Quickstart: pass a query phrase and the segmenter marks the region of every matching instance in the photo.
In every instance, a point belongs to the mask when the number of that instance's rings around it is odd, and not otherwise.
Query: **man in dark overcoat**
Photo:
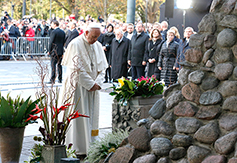
[[[76,23],[71,22],[70,26],[70,30],[67,37],[66,36],[65,48],[67,48],[68,44],[75,38],[79,36],[79,32],[77,31],[76,26],[77,26]]]
[[[141,77],[141,76],[145,76],[145,74],[146,58],[148,51],[148,46],[149,36],[146,34],[144,32],[142,23],[138,23],[136,27],[136,29],[137,33],[132,36],[131,41],[131,52],[128,57],[128,64],[132,66],[132,79],[134,80]]]
[[[59,28],[59,23],[57,20],[53,20],[51,24],[51,26],[54,30],[51,32],[50,37],[49,46],[49,50],[48,54],[50,55],[51,61],[51,74],[50,83],[55,83],[56,73],[56,66],[57,64],[58,76],[58,82],[61,83],[62,83],[62,68],[61,63],[64,50],[63,47],[64,47],[65,39],[65,35],[64,31]]]
[[[112,40],[111,47],[111,58],[110,62],[111,68],[111,75],[113,80],[123,77],[127,78],[128,68],[127,63],[127,59],[128,55],[130,52],[130,44],[131,44],[130,40],[123,36],[123,33],[121,29],[116,29],[115,31],[115,35],[116,37]]]

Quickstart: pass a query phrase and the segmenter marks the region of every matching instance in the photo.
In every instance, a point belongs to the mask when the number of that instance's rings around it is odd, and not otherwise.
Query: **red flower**
[[[43,116],[41,112],[40,119],[43,120]]]
[[[89,118],[89,116],[82,114],[77,111],[72,115],[71,119],[74,119],[80,117],[85,117]]]
[[[24,122],[28,122],[30,120],[35,120],[39,118],[40,117],[36,116],[29,114],[30,117]]]
[[[58,109],[60,110],[64,110],[68,108],[68,106],[74,105],[69,103],[68,103],[64,105],[63,105]]]

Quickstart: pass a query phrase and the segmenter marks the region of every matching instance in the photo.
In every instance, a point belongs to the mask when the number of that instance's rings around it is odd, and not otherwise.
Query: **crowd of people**
[[[57,19],[58,25],[57,27],[65,33],[63,41],[57,48],[62,50],[59,55],[62,56],[69,43],[84,32],[89,24],[94,21],[99,23],[101,27],[101,34],[98,39],[102,46],[109,66],[106,70],[104,82],[112,82],[121,77],[126,77],[131,76],[133,80],[134,80],[142,76],[152,77],[150,76],[155,75],[158,80],[164,80],[166,86],[170,86],[177,81],[177,74],[181,67],[179,63],[183,62],[185,58],[184,54],[189,47],[189,38],[194,32],[193,27],[187,27],[184,32],[184,38],[180,38],[179,30],[174,26],[169,28],[167,21],[144,24],[138,21],[134,24],[130,23],[124,23],[113,20],[108,20],[107,24],[104,23],[102,18],[98,15],[98,20],[93,19],[91,16],[87,16],[85,19],[81,18],[79,20],[75,20],[75,18]],[[51,39],[49,45],[48,54],[51,54],[55,48],[52,44],[55,44],[53,31],[56,26],[52,26],[52,22],[57,20],[54,14],[51,20],[38,20],[34,18],[27,17],[21,20],[13,20],[6,11],[4,16],[1,20],[1,25],[0,29],[1,37],[0,41],[6,43],[1,45],[1,52],[4,53],[4,50],[7,46],[14,47],[14,41],[9,42],[9,38],[27,37],[30,46],[33,46],[34,39],[30,37],[50,37]],[[58,72],[59,82],[62,82],[60,62],[61,58],[52,61],[52,71],[51,82],[55,82],[55,75],[54,71],[57,63],[59,68]],[[61,49],[62,45],[63,44],[64,49]]]
[[[164,80],[166,87],[176,83],[178,71],[183,67],[179,64],[185,60],[185,53],[189,48],[189,41],[190,37],[194,32],[192,27],[187,27],[184,32],[184,38],[180,38],[179,30],[175,27],[169,28],[167,21],[153,23],[143,24],[140,20],[134,24],[130,23],[123,23],[119,21],[109,20],[106,25],[100,15],[97,21],[88,15],[85,19],[75,20],[75,16],[70,19],[57,19],[53,16],[52,20],[39,20],[32,18],[26,18],[18,21],[14,20],[5,11],[5,15],[1,22],[0,32],[2,36],[19,37],[27,37],[29,42],[34,41],[34,37],[49,37],[49,45],[47,50],[51,60],[51,71],[50,84],[54,83],[57,76],[58,82],[63,83],[61,97],[69,89],[74,89],[72,97],[72,100],[81,99],[75,109],[90,116],[90,119],[76,119],[68,132],[66,139],[66,143],[73,143],[76,151],[81,154],[86,154],[90,143],[98,136],[99,102],[99,95],[98,90],[102,89],[102,84],[108,82],[115,82],[118,78],[131,76],[133,80],[137,79],[143,76],[148,77],[154,76],[159,80]],[[67,67],[66,77],[62,80],[62,65]],[[10,44],[15,44],[11,41]],[[71,75],[74,75],[73,79]]]

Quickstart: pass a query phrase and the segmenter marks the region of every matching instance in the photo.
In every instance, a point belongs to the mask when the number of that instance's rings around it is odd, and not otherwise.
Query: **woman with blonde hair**
[[[160,79],[160,71],[157,66],[158,61],[159,57],[159,54],[162,42],[162,36],[158,29],[153,29],[150,34],[150,38],[148,42],[148,53],[146,57],[147,66],[146,69],[146,75],[144,76],[151,77],[153,75],[155,75],[158,80]]]
[[[175,63],[179,46],[179,45],[175,40],[174,42],[175,32],[174,30],[168,30],[167,33],[167,40],[163,43],[161,48],[159,57],[158,66],[159,70],[161,70],[160,76],[161,80],[163,79],[165,83],[166,86],[169,86],[177,82],[177,73],[175,67]]]
[[[178,44],[180,41],[180,35],[178,29],[174,26],[169,29],[172,30],[176,33],[175,34],[174,42],[175,40]]]

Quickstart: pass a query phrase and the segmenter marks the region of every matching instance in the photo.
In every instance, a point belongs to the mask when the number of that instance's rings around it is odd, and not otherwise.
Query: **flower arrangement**
[[[43,142],[47,145],[63,145],[65,142],[66,134],[68,130],[69,125],[71,121],[71,120],[75,119],[79,117],[85,117],[89,118],[89,116],[82,114],[77,111],[74,111],[74,107],[70,107],[74,104],[67,103],[58,108],[57,105],[57,100],[53,101],[50,101],[50,103],[46,102],[49,96],[45,95],[46,97],[40,101],[40,106],[44,109],[40,109],[39,105],[36,105],[35,109],[32,110],[32,113],[39,114],[40,114],[40,116],[36,115],[29,115],[30,117],[25,121],[35,120],[39,118],[43,121],[44,127],[40,126],[39,130],[43,137]],[[56,99],[58,99],[58,94],[59,90],[57,88],[56,93],[57,91],[55,100]],[[63,115],[59,116],[61,112],[62,114]]]
[[[33,102],[30,99],[30,97],[27,98],[27,100],[25,100],[18,95],[15,99],[14,99],[10,97],[10,93],[7,94],[6,98],[3,97],[0,91],[0,127],[6,127],[17,128],[24,127],[30,123],[32,123],[36,122],[34,118],[30,118],[33,117],[37,114],[37,111],[34,109],[36,104],[41,100],[39,99],[38,99]],[[32,120],[27,120],[27,119],[31,119]]]
[[[129,136],[129,133],[130,132],[119,129],[117,129],[104,135],[104,137],[100,139],[95,141],[89,148],[87,156],[85,159],[85,162],[96,163],[98,163],[101,159],[105,159],[110,153],[115,152],[118,147],[119,147],[123,140]]]
[[[109,94],[116,97],[115,98],[115,99],[122,104],[127,103],[127,101],[131,99],[131,97],[137,96],[148,97],[153,96],[158,94],[162,94],[164,89],[164,84],[158,81],[154,76],[148,78],[147,76],[146,78],[142,76],[142,77],[136,80],[130,80],[123,78],[118,79],[118,85],[114,85],[114,86],[110,88],[113,88],[113,91]]]
[[[36,72],[42,81],[38,84],[40,84],[41,88],[38,92],[37,90],[37,96],[42,96],[46,97],[40,100],[40,104],[35,106],[34,113],[38,113],[38,115],[31,115],[29,119],[26,120],[34,120],[40,118],[43,122],[43,127],[40,127],[39,130],[43,137],[43,141],[45,145],[64,145],[67,132],[70,125],[71,120],[81,117],[84,117],[89,118],[89,116],[82,114],[77,111],[75,111],[73,106],[78,104],[77,103],[78,103],[80,99],[74,99],[72,98],[75,90],[71,90],[67,92],[66,93],[64,97],[59,101],[63,104],[59,107],[58,108],[59,100],[59,91],[58,87],[54,88],[53,83],[50,88],[45,84],[44,80],[46,75],[48,71],[47,65],[46,65],[38,60],[37,60],[39,67],[38,66]],[[76,101],[76,103],[77,104],[72,104],[71,101]]]

